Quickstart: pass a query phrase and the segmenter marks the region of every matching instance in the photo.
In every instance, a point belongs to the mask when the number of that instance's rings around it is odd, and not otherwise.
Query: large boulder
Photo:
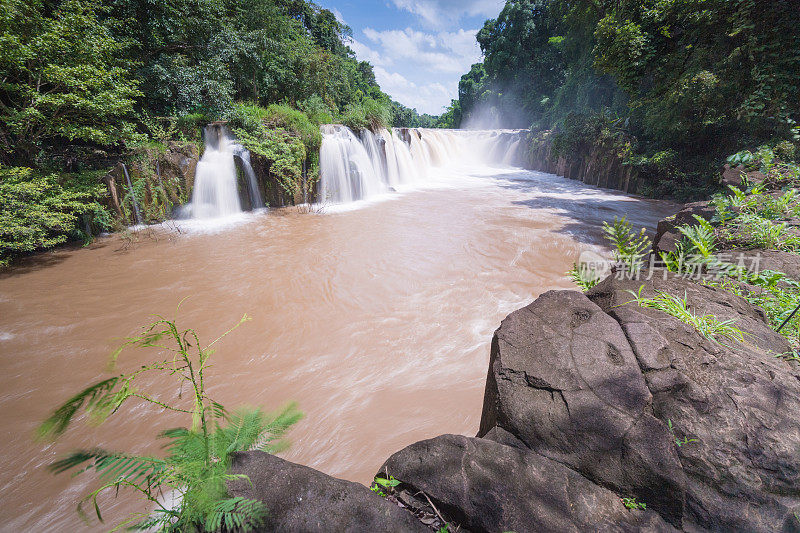
[[[650,282],[624,281],[608,278],[587,295],[621,325],[634,351],[652,396],[652,413],[670,424],[680,445],[675,446],[687,481],[685,498],[684,525],[714,530],[759,531],[800,530],[796,512],[800,511],[800,400],[800,373],[795,365],[777,356],[792,352],[785,339],[771,329],[761,314],[744,300],[725,291],[705,287],[679,278],[659,279]],[[711,315],[718,321],[732,320],[746,335],[745,343],[722,339],[716,342],[700,335],[691,326],[667,314],[632,303],[631,291],[640,291],[643,297],[651,297],[660,291],[684,297],[691,312],[696,316]]]
[[[552,292],[504,320],[494,339],[480,434],[515,447],[525,447],[563,464],[620,495],[637,497],[674,526],[688,530],[742,531],[800,531],[800,493],[800,375],[796,366],[776,356],[791,351],[785,339],[771,329],[761,313],[737,296],[677,278],[637,281],[609,278],[587,294]],[[732,320],[746,335],[746,343],[702,337],[694,328],[676,318],[632,301],[641,288],[641,297],[653,297],[658,290],[686,298],[691,314],[715,316],[719,321]]]
[[[681,524],[686,481],[667,425],[651,414],[651,396],[634,354],[620,325],[583,294],[572,291],[552,291],[506,318],[494,337],[479,436],[485,435],[496,426],[514,435],[533,451],[570,467],[596,483],[612,488],[620,494],[637,497],[674,524]]]
[[[414,444],[394,454],[382,467],[380,474],[393,476],[403,483],[397,488],[401,500],[416,495],[417,505],[411,503],[412,507],[430,505],[448,521],[462,530],[488,532],[514,531],[518,533],[545,531],[571,532],[594,531],[674,531],[653,511],[627,510],[617,494],[588,480],[566,466],[530,451],[506,446],[490,440],[451,435],[444,435]]]
[[[373,531],[430,532],[411,513],[379,496],[360,484],[333,478],[313,469],[293,463],[263,452],[254,451],[234,454],[230,473],[236,475],[246,475],[250,480],[240,479],[228,482],[228,490],[231,496],[259,500],[265,504],[269,513],[266,525],[258,531],[281,532],[356,532]]]

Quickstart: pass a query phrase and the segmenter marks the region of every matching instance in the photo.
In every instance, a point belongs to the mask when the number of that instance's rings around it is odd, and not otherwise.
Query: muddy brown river
[[[79,423],[54,445],[33,442],[34,429],[56,406],[93,381],[104,378],[107,357],[122,337],[133,334],[156,313],[175,317],[178,303],[186,299],[177,315],[179,326],[196,329],[203,339],[210,341],[247,314],[253,318],[220,343],[209,378],[211,395],[230,407],[245,403],[273,408],[293,399],[306,416],[290,433],[292,447],[281,456],[355,482],[368,483],[387,456],[411,443],[445,433],[474,435],[478,429],[492,333],[507,314],[548,290],[574,287],[564,274],[583,250],[603,250],[600,222],[625,214],[638,227],[654,228],[658,219],[675,211],[672,204],[631,197],[541,173],[483,168],[444,176],[434,187],[407,191],[379,201],[307,214],[291,210],[252,214],[229,226],[158,227],[132,237],[108,236],[85,248],[63,250],[30,258],[0,277],[0,475],[3,495],[0,517],[3,531],[70,531],[110,529],[96,523],[86,527],[74,511],[77,500],[97,484],[93,476],[50,475],[45,466],[72,448],[97,446],[140,453],[159,453],[153,439],[159,430],[185,423],[182,418],[132,403],[99,428]],[[147,506],[128,493],[104,501],[109,523]],[[166,399],[178,393],[166,376],[148,383]],[[123,354],[123,365],[136,365],[144,354],[133,351]]]

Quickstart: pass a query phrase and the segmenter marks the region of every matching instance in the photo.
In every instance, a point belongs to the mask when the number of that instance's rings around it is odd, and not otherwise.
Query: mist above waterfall
[[[522,162],[521,145],[525,130],[490,130],[476,131],[410,128],[381,129],[377,132],[363,130],[357,133],[342,125],[326,125],[321,128],[323,138],[320,154],[320,181],[318,191],[318,202],[346,203],[393,191],[402,186],[427,183],[436,169],[468,165],[517,166]]]

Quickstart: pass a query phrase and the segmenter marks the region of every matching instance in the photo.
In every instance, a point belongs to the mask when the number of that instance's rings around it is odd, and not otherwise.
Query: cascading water
[[[235,155],[239,158],[247,180],[247,185],[252,209],[259,209],[265,207],[258,185],[257,178],[251,164],[250,152],[242,146],[238,144],[233,144],[232,147]]]
[[[138,204],[134,188],[128,172],[127,166],[123,162],[122,166],[123,172],[127,182],[128,187],[135,218],[137,225],[143,225],[143,221]]]
[[[258,187],[257,179],[250,162],[250,153],[242,146],[236,143],[222,124],[210,124],[204,129],[206,149],[197,166],[193,191],[187,214],[190,218],[199,219],[221,218],[241,213],[242,208],[238,185],[236,163],[235,159],[238,158],[244,171],[251,207],[255,209],[264,207],[264,202]]]
[[[375,133],[365,129],[357,135],[347,127],[338,125],[326,125],[321,128],[323,140],[320,152],[320,178],[318,202],[347,203],[390,191],[399,186],[423,182],[430,177],[432,169],[467,164],[483,164],[501,166],[512,166],[518,163],[524,130],[475,131],[408,128],[383,129]]]

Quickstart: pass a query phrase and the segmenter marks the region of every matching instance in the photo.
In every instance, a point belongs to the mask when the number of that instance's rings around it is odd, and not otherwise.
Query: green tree
[[[123,53],[130,43],[114,39],[106,27],[99,22],[96,14],[103,9],[97,0],[65,0],[50,15],[48,6],[41,0],[0,0],[0,122],[3,126],[0,135],[0,146],[4,162],[28,164],[38,157],[40,152],[60,143],[114,144],[123,139],[123,122],[132,115],[135,99],[141,95],[131,74],[132,62],[125,59]]]

